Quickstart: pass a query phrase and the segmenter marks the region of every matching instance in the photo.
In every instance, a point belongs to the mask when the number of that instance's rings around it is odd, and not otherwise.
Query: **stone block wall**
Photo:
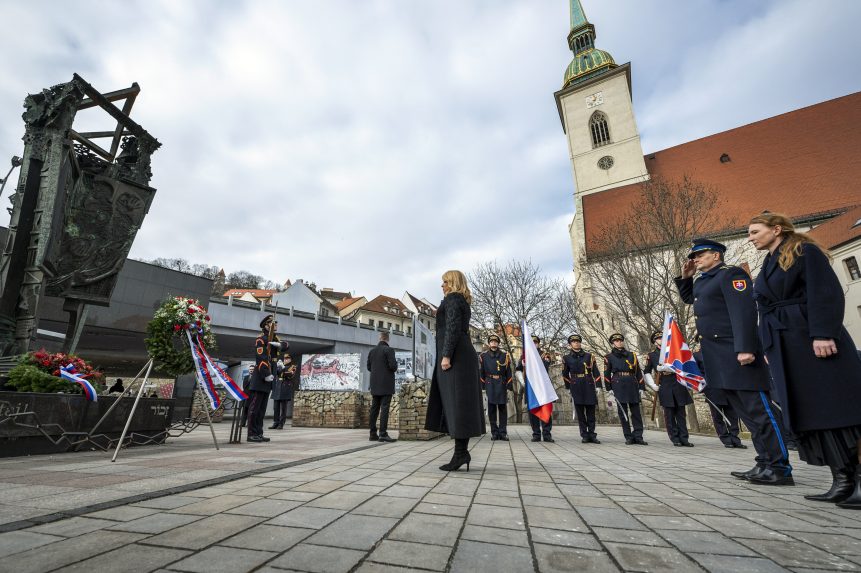
[[[293,427],[364,428],[368,428],[371,401],[369,393],[334,391],[317,391],[297,390],[294,396],[294,405],[292,423]]]
[[[402,386],[396,400],[393,400],[393,405],[398,402],[399,430],[399,440],[429,440],[444,435],[439,433],[429,431],[424,429],[427,410],[430,381],[425,379],[418,379],[413,382],[405,382]]]

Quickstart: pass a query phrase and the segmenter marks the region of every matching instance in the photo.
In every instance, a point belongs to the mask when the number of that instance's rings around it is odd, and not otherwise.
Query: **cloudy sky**
[[[152,160],[157,197],[132,250],[133,258],[180,257],[233,270],[244,269],[280,282],[298,278],[372,297],[379,293],[399,296],[406,289],[435,300],[441,272],[451,267],[468,270],[481,260],[531,258],[550,273],[568,277],[572,263],[567,228],[573,214],[573,185],[566,145],[553,98],[572,55],[567,48],[568,2],[564,0],[410,0],[154,1],[0,0],[0,170],[21,150],[23,96],[80,74],[102,92],[141,84],[133,117],[164,144]],[[860,1],[845,0],[584,0],[585,11],[598,30],[597,43],[620,63],[632,61],[635,111],[647,153],[861,89]],[[108,122],[81,114],[82,128],[113,128]],[[4,208],[0,224],[9,222]]]

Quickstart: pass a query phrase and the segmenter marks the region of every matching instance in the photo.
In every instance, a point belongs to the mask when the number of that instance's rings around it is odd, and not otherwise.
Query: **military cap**
[[[500,338],[499,336],[495,334],[491,334],[488,338],[487,340],[488,342],[497,341],[495,342],[500,342]]]
[[[702,238],[693,240],[690,251],[688,255],[688,259],[693,259],[696,253],[709,250],[718,252],[722,254],[726,252],[727,247],[721,243],[710,239]]]
[[[653,342],[657,339],[659,339],[663,338],[663,332],[661,331],[655,331],[651,336],[650,340]]]
[[[624,340],[624,336],[620,333],[613,333],[608,339],[611,344],[615,341],[618,340]]]
[[[261,329],[267,329],[269,324],[273,319],[272,315],[267,315],[261,320],[260,325]]]
[[[536,343],[540,343],[541,341],[540,337],[536,335],[532,334],[534,335],[531,335],[532,340]]]
[[[582,342],[582,337],[578,334],[573,334],[568,337],[567,341],[569,344],[573,342]]]

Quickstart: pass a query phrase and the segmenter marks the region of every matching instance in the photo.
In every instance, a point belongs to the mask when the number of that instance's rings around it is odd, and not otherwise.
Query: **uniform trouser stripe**
[[[768,415],[778,440],[783,457],[786,462],[787,467],[791,469],[788,459],[788,451],[784,443],[780,428],[770,406],[768,397],[766,396],[764,392],[760,391],[759,394],[765,409]]]

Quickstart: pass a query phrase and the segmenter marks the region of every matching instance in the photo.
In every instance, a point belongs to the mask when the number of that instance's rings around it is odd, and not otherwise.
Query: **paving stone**
[[[667,530],[659,532],[667,541],[685,553],[694,552],[722,555],[747,556],[756,556],[756,554],[747,547],[717,532],[705,531],[690,531]]]
[[[515,571],[519,572],[534,571],[532,556],[528,548],[524,548],[462,540],[458,545],[454,555],[451,567],[452,571]]]
[[[205,518],[190,524],[179,527],[145,540],[146,544],[193,549],[198,550],[245,530],[261,522],[261,518],[247,516],[222,514]]]
[[[408,568],[418,568],[436,571],[444,571],[453,548],[442,546],[391,540],[383,540],[375,550],[368,556],[367,561],[402,566]]]
[[[262,517],[274,517],[300,506],[302,502],[285,500],[270,499],[260,499],[228,510],[224,513],[233,514],[248,515]]]
[[[277,553],[235,548],[215,546],[190,556],[170,566],[171,569],[196,573],[242,573],[254,570],[263,563],[274,557]]]
[[[645,530],[635,530],[594,527],[591,529],[602,542],[616,542],[628,544],[670,547],[670,544],[657,534],[653,532]]]
[[[295,545],[317,531],[313,529],[286,527],[268,525],[264,523],[232,536],[220,542],[220,545],[225,546],[280,553]]]
[[[308,506],[335,509],[350,510],[358,506],[372,497],[374,497],[374,494],[365,492],[357,492],[338,490],[315,499],[307,503]]]
[[[366,561],[360,565],[358,569],[356,569],[356,573],[411,573],[416,570],[408,568],[398,566],[379,563],[369,562]]]
[[[534,526],[551,525],[555,529],[562,529],[583,532],[587,531],[586,525],[580,518],[575,511],[569,508],[560,509],[530,506],[524,508],[529,524]]]
[[[44,546],[38,547],[3,558],[2,563],[3,570],[18,573],[41,573],[55,569],[69,563],[74,563],[122,546],[133,543],[144,535],[122,532],[103,531],[96,535],[84,535],[79,537],[71,538],[51,544],[49,550]]]
[[[331,509],[302,506],[282,514],[266,522],[267,524],[272,525],[318,529],[322,528],[346,513],[345,511]]]
[[[461,535],[461,539],[512,546],[528,547],[529,544],[527,535],[525,530],[516,530],[473,525],[466,525],[463,529]]]
[[[697,562],[710,573],[787,573],[790,571],[784,568],[770,560],[762,558],[712,555],[692,553],[688,555]]]
[[[110,529],[114,530],[153,534],[158,534],[205,518],[201,516],[193,515],[162,513],[158,513],[134,520],[113,525]]]
[[[455,506],[440,504],[420,503],[415,507],[414,511],[418,513],[425,513],[439,515],[444,515],[458,517],[465,517],[468,511],[468,506]]]
[[[27,529],[31,532],[42,533],[53,535],[57,535],[65,537],[73,537],[107,528],[116,525],[115,521],[85,517],[75,517],[49,523]]]
[[[323,494],[308,492],[302,492],[289,490],[270,496],[269,499],[276,499],[298,501],[302,502],[309,501],[318,497]]]
[[[534,544],[536,558],[538,563],[538,570],[542,573],[582,572],[599,573],[610,573],[619,571],[609,556],[604,552],[558,546],[552,545]]]
[[[861,555],[861,539],[845,535],[839,535],[837,531],[825,533],[792,532],[791,535],[804,543],[812,545],[830,553],[834,553],[842,555]]]
[[[65,538],[31,531],[21,530],[19,531],[13,531],[0,534],[0,557],[3,557],[59,541]]]
[[[306,543],[352,549],[369,550],[397,523],[398,519],[359,515],[345,515],[307,539]]]
[[[57,570],[64,573],[147,573],[183,558],[192,552],[186,550],[167,548],[158,548],[148,547],[136,544],[132,544]]]
[[[146,508],[142,507],[127,506],[120,506],[87,514],[87,517],[117,521],[129,521],[153,514],[158,513],[157,509]]]
[[[659,529],[688,531],[708,529],[701,524],[701,523],[694,519],[685,516],[677,515],[663,515],[659,516],[649,515],[638,515],[637,518],[651,529]]]
[[[284,569],[292,569],[314,573],[347,573],[361,560],[366,552],[348,549],[316,546],[302,543],[294,547],[270,563],[271,566]]]
[[[534,527],[530,527],[530,531],[533,543],[542,543],[550,545],[559,545],[584,549],[601,550],[601,547],[596,537],[591,534],[545,528]],[[551,526],[554,524],[547,524]]]
[[[194,497],[183,495],[171,495],[143,501],[131,505],[138,507],[142,507],[158,509],[173,509],[199,501],[199,499]]]
[[[365,515],[371,515],[375,516],[401,518],[416,506],[417,499],[388,497],[383,499],[372,498],[351,511],[351,513]]]
[[[691,517],[717,531],[729,537],[741,539],[752,539],[781,540],[788,541],[792,539],[786,535],[753,522],[739,517],[714,516],[706,515],[702,516],[698,515],[692,515]]]
[[[740,539],[739,541],[764,556],[785,567],[800,567],[827,568],[832,570],[853,571],[861,569],[854,564],[840,557],[821,550],[810,545],[804,545],[794,541],[789,542],[765,540],[746,540]]]
[[[250,503],[251,499],[247,496],[243,496],[232,494],[226,494],[219,496],[206,499],[190,504],[173,509],[171,512],[177,513],[201,515],[214,515],[231,509],[236,507]]]
[[[429,487],[415,486],[411,486],[396,484],[382,491],[379,495],[383,496],[402,497],[416,499],[420,499],[432,489]]]
[[[470,509],[467,519],[467,523],[475,525],[513,529],[523,529],[525,526],[523,513],[520,507],[507,507],[473,504]]]
[[[699,567],[678,550],[671,548],[627,545],[614,543],[604,544],[625,571],[656,572],[699,572]]]
[[[409,541],[449,546],[454,545],[463,523],[463,519],[454,517],[446,516],[412,513],[403,519],[387,538],[402,541]]]
[[[339,480],[330,480],[320,479],[295,487],[292,491],[308,492],[322,494],[328,493],[348,484],[350,482]]]

